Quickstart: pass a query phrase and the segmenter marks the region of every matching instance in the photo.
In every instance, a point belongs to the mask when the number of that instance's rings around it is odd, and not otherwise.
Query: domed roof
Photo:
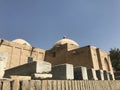
[[[62,37],[64,38],[56,42],[54,46],[57,46],[65,44],[69,44],[74,45],[79,47],[79,44],[76,42],[72,40],[65,37]]]
[[[28,42],[23,39],[16,39],[11,42],[19,43],[19,44],[31,46]]]

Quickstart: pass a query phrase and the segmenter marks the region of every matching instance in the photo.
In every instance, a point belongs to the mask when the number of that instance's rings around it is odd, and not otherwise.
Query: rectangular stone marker
[[[87,69],[88,79],[89,80],[98,80],[97,75],[96,77],[96,73],[94,69],[90,68],[91,69]]]
[[[16,75],[18,76],[14,75],[12,75],[9,77],[13,80],[31,80],[31,77],[29,76],[20,76]]]
[[[8,53],[4,52],[0,52],[0,78],[3,78],[5,69],[6,67],[8,57]]]
[[[96,73],[98,80],[104,80],[104,77],[103,70],[96,70]]]
[[[86,67],[80,67],[82,66],[78,67],[75,67],[74,70],[74,79],[77,80],[88,80],[87,69]]]
[[[103,70],[104,80],[109,80],[108,73],[107,71]]]
[[[56,80],[56,79],[60,80],[73,79],[74,79],[73,65],[71,64],[59,64],[61,65],[56,65],[52,67],[52,72],[51,72],[53,76],[52,80],[53,79]]]
[[[110,72],[109,75],[110,80],[114,80],[112,74]]]
[[[47,62],[40,60],[42,61],[36,61],[22,65],[9,69],[5,70],[5,77],[10,77],[12,75],[17,75],[26,76],[30,76],[34,74],[35,73],[39,73],[40,74],[45,73],[49,73],[51,70],[51,64]]]
[[[32,79],[48,79],[52,78],[52,74],[40,74],[36,73],[32,75]]]
[[[108,72],[107,70],[107,77],[109,81],[110,79],[109,70]]]

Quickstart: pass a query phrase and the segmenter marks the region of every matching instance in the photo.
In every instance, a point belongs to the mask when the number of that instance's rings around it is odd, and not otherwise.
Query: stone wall
[[[72,80],[30,80],[18,81],[16,80],[14,81],[0,80],[0,90],[120,90],[120,81],[88,81]]]
[[[58,47],[54,47],[51,49],[46,51],[45,60],[46,61],[50,62],[53,65],[63,64],[66,63],[73,64],[74,67],[81,66],[83,66],[89,68],[94,68],[96,70],[104,70],[109,71],[113,74],[112,66],[111,63],[109,55],[104,51],[100,49],[93,46],[87,46],[73,49],[74,47],[71,49],[73,50],[69,50],[70,47],[69,46],[71,45],[65,44],[63,45],[62,45]]]
[[[111,63],[110,56],[104,51],[98,48],[97,47],[97,52],[99,64],[100,69],[110,71],[112,73],[113,73],[112,64]]]
[[[98,57],[97,48],[93,46],[89,46],[90,48],[91,58],[90,58],[93,64],[93,68],[98,69],[96,70],[100,69],[99,66],[99,62]]]
[[[90,47],[88,46],[84,47],[82,47],[74,50],[68,51],[66,54],[66,63],[72,64],[75,66],[73,67],[82,66],[89,68],[93,68],[93,65],[90,52]]]
[[[45,50],[37,48],[36,48],[29,46],[16,43],[5,40],[0,40],[0,51],[3,52],[7,52],[8,54],[8,58],[6,68],[7,69],[18,66],[19,65],[20,65],[24,64],[28,62],[27,59],[28,61],[28,57],[32,57],[34,61],[35,60],[44,60],[45,52]]]
[[[4,74],[5,66],[6,68],[7,58],[7,53],[1,52],[0,53],[0,78],[2,78]]]
[[[46,51],[45,56],[45,61],[49,62],[53,65],[56,65],[66,63],[66,58],[67,48],[67,44],[57,47],[53,47],[52,49]]]

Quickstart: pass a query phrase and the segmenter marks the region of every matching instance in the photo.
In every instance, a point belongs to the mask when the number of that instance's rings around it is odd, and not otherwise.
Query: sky
[[[32,46],[41,48],[46,50],[51,48],[54,44],[57,41],[63,38],[63,36],[67,36],[67,38],[69,38],[77,42],[81,47],[89,45],[97,47],[109,52],[110,48],[120,48],[120,0],[0,0],[0,37],[1,39],[5,39],[11,41],[15,39],[20,38],[24,39],[29,42]]]

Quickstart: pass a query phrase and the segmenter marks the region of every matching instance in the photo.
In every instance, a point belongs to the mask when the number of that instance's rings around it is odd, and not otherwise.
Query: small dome
[[[19,43],[19,44],[31,46],[28,42],[23,39],[16,39],[11,42]]]
[[[65,44],[69,44],[74,45],[78,47],[79,47],[79,44],[76,42],[72,40],[65,37],[62,37],[64,38],[56,42],[54,46],[57,46]]]

